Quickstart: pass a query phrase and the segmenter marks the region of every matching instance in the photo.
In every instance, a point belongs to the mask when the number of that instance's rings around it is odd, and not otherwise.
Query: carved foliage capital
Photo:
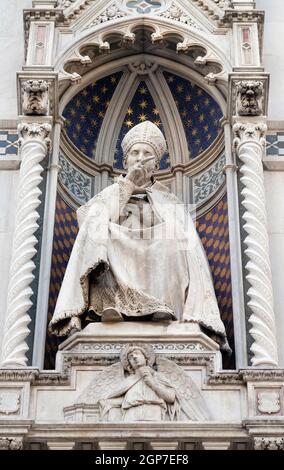
[[[259,437],[255,438],[254,443],[255,450],[284,450],[284,438],[282,437]]]
[[[263,114],[264,85],[262,81],[256,80],[258,81],[248,80],[243,80],[241,81],[235,82],[236,91],[237,95],[237,114],[240,116],[259,116]]]
[[[266,124],[262,122],[258,123],[242,123],[238,122],[233,125],[234,141],[234,146],[237,150],[241,144],[248,143],[257,143],[264,147],[265,144],[265,134],[267,130]]]
[[[21,146],[26,142],[32,140],[42,141],[48,148],[50,145],[50,139],[49,137],[52,129],[50,124],[46,123],[41,124],[39,123],[20,123],[18,126],[18,130],[20,138],[19,142]]]
[[[48,111],[49,99],[48,93],[49,89],[49,84],[44,80],[29,80],[23,83],[23,113],[26,115],[47,115]]]

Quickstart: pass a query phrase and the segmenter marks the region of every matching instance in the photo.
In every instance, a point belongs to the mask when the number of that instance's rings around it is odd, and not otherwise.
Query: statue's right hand
[[[139,163],[138,163],[131,167],[126,175],[126,179],[129,180],[135,184],[135,186],[141,186],[146,183],[148,175],[148,173],[143,164]]]

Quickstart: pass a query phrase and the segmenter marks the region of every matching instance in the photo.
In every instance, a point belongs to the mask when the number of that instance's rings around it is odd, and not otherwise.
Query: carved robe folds
[[[133,183],[120,176],[117,182],[103,191],[79,209],[77,213],[80,229],[71,255],[50,327],[51,331],[59,335],[66,335],[70,330],[70,319],[74,316],[80,316],[90,308],[100,315],[105,307],[114,307],[125,316],[136,317],[148,315],[154,312],[169,312],[173,319],[196,322],[218,336],[221,345],[226,343],[225,327],[221,321],[208,264],[202,246],[190,216],[185,212],[183,204],[161,184],[157,182],[147,191],[147,198],[153,214],[153,225],[148,223],[132,228],[119,224],[133,191]]]

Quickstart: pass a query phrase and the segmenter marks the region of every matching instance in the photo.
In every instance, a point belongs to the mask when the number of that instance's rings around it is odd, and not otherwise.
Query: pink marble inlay
[[[44,64],[45,47],[46,35],[46,26],[37,26],[36,35],[36,44],[35,59],[35,63],[36,65],[40,65]]]

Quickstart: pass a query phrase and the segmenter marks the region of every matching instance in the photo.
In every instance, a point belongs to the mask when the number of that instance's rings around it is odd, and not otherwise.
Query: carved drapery
[[[248,306],[250,307],[251,313],[249,320],[252,326],[250,332],[254,341],[251,348],[253,354],[252,365],[266,367],[277,366],[277,347],[273,306],[273,298],[269,252],[269,247],[265,201],[265,194],[262,161],[262,157],[265,141],[266,124],[262,123],[236,122],[233,127],[235,139],[234,144],[238,156],[242,163],[241,169],[241,181],[243,188],[241,193],[243,197],[241,202],[244,209],[243,217],[246,236],[244,242],[246,246],[245,253],[248,259],[246,266],[247,273],[246,278],[250,285],[247,293],[249,298]]]
[[[27,326],[30,322],[28,311],[32,304],[30,298],[33,292],[30,286],[34,278],[33,271],[35,267],[33,260],[36,251],[35,247],[37,240],[34,234],[38,228],[37,222],[39,215],[37,209],[40,203],[41,192],[39,186],[42,180],[41,174],[43,170],[41,163],[46,156],[50,142],[49,137],[51,126],[46,123],[42,124],[36,123],[21,123],[18,127],[20,138],[20,145],[21,165],[19,177],[12,256],[10,267],[8,292],[7,309],[2,348],[2,366],[9,367],[25,366],[27,361],[26,354],[28,347],[25,341],[29,333]]]

